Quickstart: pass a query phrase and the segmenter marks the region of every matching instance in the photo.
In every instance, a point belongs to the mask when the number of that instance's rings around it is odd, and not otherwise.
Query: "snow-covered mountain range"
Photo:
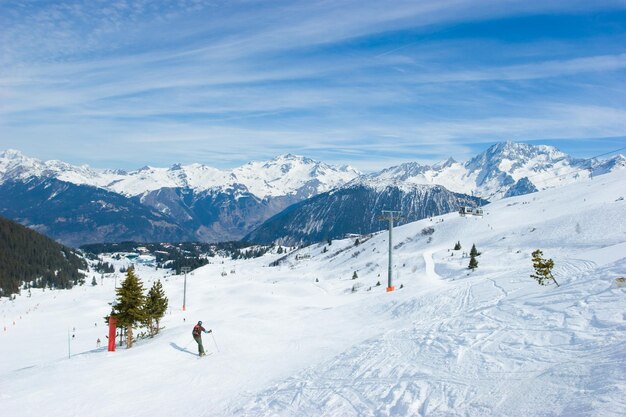
[[[61,161],[43,161],[29,157],[16,150],[8,150],[0,153],[0,182],[11,180],[25,180],[32,177],[54,178],[77,185],[85,185],[97,187],[130,197],[139,196],[165,188],[177,188],[190,189],[197,193],[220,189],[237,189],[241,192],[248,192],[260,198],[294,195],[299,195],[305,198],[337,187],[359,176],[360,172],[348,166],[336,167],[304,157],[286,154],[265,162],[251,162],[231,170],[222,170],[196,163],[188,165],[175,164],[169,168],[158,168],[147,166],[134,171],[112,170],[95,170],[86,165],[74,166]]]
[[[626,158],[620,154],[604,161],[576,159],[550,146],[503,142],[494,145],[463,164],[450,158],[441,164],[427,165],[410,162],[365,175],[348,166],[336,167],[301,156],[286,154],[265,162],[251,162],[231,170],[221,170],[201,164],[175,165],[169,168],[145,167],[134,171],[98,170],[85,166],[76,166],[60,161],[40,161],[13,150],[0,153],[0,214],[30,226],[69,245],[107,241],[134,240],[187,240],[220,241],[238,240],[253,232],[288,207],[319,195],[325,195],[335,190],[358,190],[365,188],[370,199],[390,205],[403,203],[409,211],[404,216],[415,221],[417,213],[440,214],[454,205],[449,197],[444,205],[424,200],[416,196],[432,194],[424,191],[427,187],[444,186],[448,191],[479,197],[490,201],[566,184],[626,167]],[[350,223],[372,226],[360,228],[372,232],[373,222],[370,218],[351,219]],[[327,208],[318,206],[321,200],[314,205],[318,209],[313,215],[318,223],[324,221]],[[314,227],[320,234],[326,234],[331,225],[318,224]],[[430,210],[415,206],[418,202],[432,205]],[[310,223],[298,226],[301,232],[312,227]],[[332,226],[338,230],[344,230],[346,225]],[[264,230],[278,230],[271,225]],[[396,195],[392,200],[381,197]]]
[[[349,167],[335,167],[300,156],[283,155],[266,162],[251,162],[229,171],[220,170],[199,164],[183,165],[177,164],[169,168],[146,167],[133,171],[96,170],[86,166],[77,167],[60,161],[42,161],[28,157],[15,150],[9,150],[0,154],[0,214],[18,221],[67,244],[76,246],[87,243],[130,240],[149,241],[183,241],[187,240],[218,241],[238,240],[264,221],[292,204],[340,186],[358,176],[359,172]]]
[[[505,196],[510,189],[520,188],[519,181],[528,189],[532,189],[531,185],[540,190],[568,184],[594,175],[598,175],[626,167],[626,157],[620,154],[606,160],[580,159],[574,158],[552,146],[527,144],[510,142],[503,142],[494,145],[465,163],[458,162],[451,158],[442,163],[433,165],[424,165],[414,162],[404,164],[359,177],[355,182],[383,189],[391,184],[406,188],[414,184],[434,184],[441,185],[452,191],[481,197],[491,201]]]
[[[508,142],[495,144],[465,163],[458,162],[451,158],[439,164],[425,165],[415,162],[410,162],[384,169],[378,172],[363,174],[349,166],[336,167],[301,156],[289,154],[279,156],[269,161],[255,161],[230,170],[221,170],[197,163],[187,165],[175,164],[169,168],[144,167],[133,171],[93,169],[86,165],[78,166],[55,160],[43,161],[29,157],[16,150],[8,150],[0,153],[0,183],[10,180],[23,180],[33,177],[53,178],[78,185],[86,185],[98,187],[130,197],[139,196],[165,188],[177,188],[190,189],[197,193],[217,189],[227,190],[232,189],[248,192],[259,198],[298,195],[305,198],[337,188],[348,183],[383,188],[394,185],[408,190],[412,184],[432,184],[441,185],[452,191],[473,195],[492,200],[501,197],[521,179],[525,178],[539,190],[567,184],[592,175],[600,175],[626,166],[626,157],[620,154],[605,160],[594,160],[574,158],[552,146]]]

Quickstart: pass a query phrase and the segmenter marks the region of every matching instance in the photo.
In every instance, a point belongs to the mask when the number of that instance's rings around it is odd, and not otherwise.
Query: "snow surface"
[[[450,416],[626,416],[626,287],[615,285],[615,278],[626,275],[626,171],[622,170],[571,185],[487,204],[484,217],[459,217],[456,213],[403,225],[394,230],[394,285],[405,287],[386,294],[387,232],[379,233],[355,247],[353,239],[333,241],[331,246],[315,245],[299,250],[311,257],[297,261],[292,252],[279,267],[267,267],[279,254],[252,260],[219,259],[187,276],[187,312],[181,311],[183,276],[164,276],[143,262],[136,270],[147,286],[161,277],[172,308],[163,321],[165,328],[155,339],[139,341],[134,348],[110,353],[95,347],[98,336],[106,345],[104,319],[114,295],[114,278],[104,278],[104,285],[78,287],[69,291],[41,291],[0,302],[0,313],[7,330],[0,332],[0,402],[3,416],[20,416]],[[530,253],[538,248],[555,261],[555,277],[561,286],[540,286],[533,280]],[[211,354],[199,360],[190,331],[197,319],[213,330],[216,339],[204,334],[204,345]],[[474,242],[480,252],[478,269],[470,274],[464,254]],[[69,360],[67,356],[68,329],[76,328]],[[431,236],[421,233],[426,226],[436,229]],[[456,241],[462,242],[462,251],[451,251]]]

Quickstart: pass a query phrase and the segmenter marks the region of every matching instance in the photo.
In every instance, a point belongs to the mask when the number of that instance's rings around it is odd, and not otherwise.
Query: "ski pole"
[[[220,352],[219,348],[216,342],[213,332],[211,330],[211,334],[215,345],[218,353]]]

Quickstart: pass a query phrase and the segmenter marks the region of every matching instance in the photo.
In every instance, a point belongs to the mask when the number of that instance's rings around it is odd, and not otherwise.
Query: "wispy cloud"
[[[108,2],[67,1],[54,3],[28,2],[0,3],[0,148],[15,147],[37,155],[100,165],[117,161],[122,167],[196,160],[222,166],[290,151],[363,168],[413,158],[432,162],[452,154],[459,159],[468,155],[472,144],[509,139],[528,140],[567,139],[575,142],[610,136],[626,136],[624,92],[626,69],[626,28],[623,2],[540,2],[451,0],[432,2],[396,1],[207,1],[185,0],[162,2],[117,0]],[[507,22],[521,20],[528,33],[510,34]],[[539,25],[541,16],[550,16],[550,26]]]

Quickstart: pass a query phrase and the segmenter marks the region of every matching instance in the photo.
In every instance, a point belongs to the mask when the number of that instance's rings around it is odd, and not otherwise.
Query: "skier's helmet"
[[[202,321],[198,321],[198,325],[202,325]]]

